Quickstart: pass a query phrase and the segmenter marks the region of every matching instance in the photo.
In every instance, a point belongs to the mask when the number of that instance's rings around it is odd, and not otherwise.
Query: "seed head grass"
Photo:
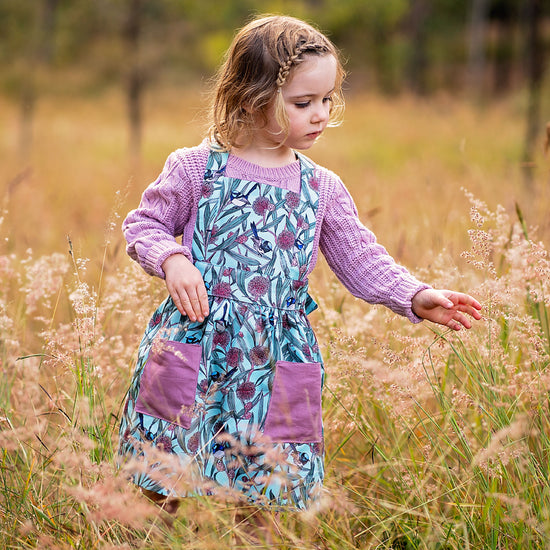
[[[277,520],[276,541],[265,548],[388,549],[536,549],[550,546],[549,434],[550,276],[547,207],[549,164],[542,152],[536,160],[535,188],[523,190],[518,165],[522,128],[516,102],[499,103],[480,113],[455,99],[437,98],[430,104],[403,97],[390,100],[367,96],[351,96],[345,126],[325,136],[310,155],[336,171],[350,188],[362,218],[394,256],[433,286],[467,291],[483,303],[483,319],[470,331],[455,332],[427,323],[413,325],[383,308],[365,305],[342,288],[321,258],[311,280],[312,292],[320,307],[310,318],[325,356],[326,382],[323,402],[327,477],[317,503],[305,513],[282,513]],[[144,186],[156,176],[167,153],[176,146],[196,144],[198,103],[161,89],[148,106],[142,165],[125,165],[123,108],[116,93],[97,98],[47,98],[37,120],[35,148],[27,166],[20,163],[8,135],[16,130],[15,106],[0,98],[5,128],[0,145],[0,158],[8,176],[1,226],[0,278],[0,548],[204,549],[249,547],[247,524],[236,521],[243,508],[235,494],[185,499],[174,518],[170,518],[128,482],[128,473],[144,467],[138,461],[120,465],[117,459],[118,424],[141,337],[149,317],[166,294],[162,281],[149,277],[126,257],[119,229],[120,218],[135,205]],[[186,487],[186,473],[157,447],[151,451]]]

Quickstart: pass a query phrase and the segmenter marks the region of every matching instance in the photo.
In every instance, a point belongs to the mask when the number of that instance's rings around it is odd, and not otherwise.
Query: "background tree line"
[[[32,143],[32,118],[37,96],[50,93],[91,93],[108,85],[124,86],[126,92],[132,149],[136,155],[140,146],[142,96],[147,87],[160,83],[183,85],[213,72],[235,31],[255,13],[286,13],[312,21],[331,36],[348,60],[351,92],[356,81],[360,88],[394,94],[405,90],[424,96],[440,91],[462,94],[481,102],[519,90],[530,91],[526,118],[525,161],[530,158],[541,125],[540,116],[545,60],[550,44],[550,3],[543,0],[370,0],[215,0],[0,0],[0,90],[18,100],[21,106],[20,151],[25,152]]]

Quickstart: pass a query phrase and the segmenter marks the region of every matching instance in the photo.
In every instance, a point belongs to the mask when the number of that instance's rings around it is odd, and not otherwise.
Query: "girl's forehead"
[[[283,86],[283,90],[287,96],[300,95],[312,95],[315,93],[325,93],[333,89],[335,86],[337,71],[337,60],[333,55],[329,54],[320,55],[310,54],[306,55],[302,62],[294,67],[291,71],[288,80]]]

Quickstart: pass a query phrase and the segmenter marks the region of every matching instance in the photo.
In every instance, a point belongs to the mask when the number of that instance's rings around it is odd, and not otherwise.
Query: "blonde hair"
[[[304,60],[306,55],[333,55],[337,61],[337,74],[334,92],[330,95],[332,99],[329,126],[340,124],[344,106],[342,87],[345,75],[338,50],[326,36],[312,26],[294,17],[272,15],[255,19],[241,29],[235,37],[217,74],[210,114],[209,138],[223,150],[230,150],[232,146],[244,146],[253,139],[253,131],[259,124],[264,126],[268,123],[267,108],[274,102],[276,119],[282,130],[281,144],[286,138],[290,127],[281,93],[277,93],[288,79],[294,68]]]

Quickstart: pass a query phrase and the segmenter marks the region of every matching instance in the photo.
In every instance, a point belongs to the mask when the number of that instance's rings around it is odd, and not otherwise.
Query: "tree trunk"
[[[144,84],[139,55],[139,45],[142,27],[142,0],[130,0],[128,16],[126,27],[124,31],[124,37],[128,54],[129,64],[129,72],[127,76],[127,105],[129,121],[129,150],[132,160],[135,161],[139,158],[141,150],[142,134],[142,101]]]
[[[470,92],[474,98],[478,100],[482,98],[485,70],[485,62],[486,58],[485,47],[485,36],[488,5],[488,0],[472,0],[471,11],[469,35],[468,56],[468,80],[467,85]]]
[[[524,183],[528,188],[532,187],[533,176],[534,156],[537,139],[540,129],[541,91],[544,69],[544,47],[541,32],[542,8],[542,0],[526,0],[525,5],[524,22],[526,40],[525,47],[525,63],[529,94],[526,122],[526,129],[523,158],[523,171]]]
[[[427,42],[428,31],[427,20],[430,14],[432,6],[430,0],[411,0],[411,8],[406,23],[406,27],[410,45],[410,54],[407,65],[406,74],[407,81],[410,88],[413,92],[419,95],[425,95],[428,91],[427,71],[428,67]]]
[[[23,163],[27,160],[32,149],[33,137],[33,124],[37,95],[37,75],[52,63],[54,51],[55,18],[58,0],[43,0],[36,8],[34,29],[30,33],[29,39],[28,62],[21,86],[20,101],[20,116],[19,155]]]

